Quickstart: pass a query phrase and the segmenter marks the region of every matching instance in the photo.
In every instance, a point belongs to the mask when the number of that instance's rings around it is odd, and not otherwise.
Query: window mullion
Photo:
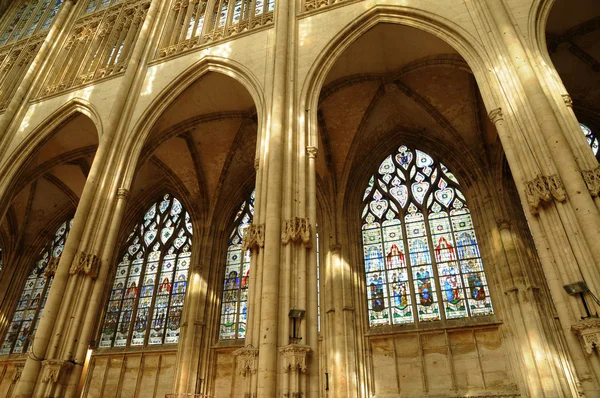
[[[434,283],[436,287],[436,294],[438,301],[438,308],[440,312],[440,319],[445,321],[446,317],[445,314],[444,301],[442,296],[442,292],[438,270],[437,260],[435,256],[435,252],[433,244],[433,238],[429,221],[429,215],[428,210],[426,207],[423,212],[428,243],[434,278]],[[428,194],[433,196],[433,190]],[[424,198],[424,204],[428,201]],[[433,182],[432,185],[433,188]]]

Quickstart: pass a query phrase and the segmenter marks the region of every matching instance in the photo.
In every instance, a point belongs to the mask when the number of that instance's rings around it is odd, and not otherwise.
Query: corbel
[[[590,193],[591,197],[598,197],[600,194],[600,165],[595,168],[591,170],[584,170],[581,172],[583,178]]]
[[[285,246],[290,242],[302,242],[306,248],[311,248],[311,229],[310,222],[308,218],[303,218],[296,217],[285,221],[282,233],[282,242]]]
[[[264,225],[254,225],[252,222],[245,231],[242,242],[242,250],[257,250],[264,247]]]

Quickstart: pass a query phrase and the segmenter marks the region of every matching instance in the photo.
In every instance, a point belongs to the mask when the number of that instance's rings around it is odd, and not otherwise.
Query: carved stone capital
[[[79,252],[75,257],[71,266],[69,273],[72,275],[78,274],[89,275],[93,279],[97,278],[100,263],[100,259],[94,254]]]
[[[560,202],[564,202],[566,199],[566,193],[563,185],[558,175],[555,174],[548,177],[541,175],[526,183],[525,191],[529,206],[533,214],[538,214],[540,206],[544,203],[549,203],[554,199]]]
[[[258,158],[257,157],[254,161],[254,167],[256,171],[258,171],[260,164],[260,159]]]
[[[257,373],[258,363],[258,355],[259,349],[252,347],[243,347],[232,352],[237,361],[237,365],[236,369],[238,374],[244,377],[253,374]]]
[[[312,146],[308,146],[306,147],[306,151],[307,153],[309,158],[314,159],[315,159],[318,153],[318,149],[316,147]]]
[[[573,101],[570,95],[567,94],[561,95],[564,102],[567,107],[572,107],[573,103]]]
[[[596,197],[600,195],[600,165],[595,168],[596,169],[590,170],[584,170],[581,172],[583,178],[590,193],[592,197]]]
[[[282,242],[284,245],[290,242],[302,242],[307,248],[311,247],[311,229],[310,222],[308,218],[303,218],[295,217],[289,220],[286,220],[282,232]]]
[[[128,189],[124,188],[119,188],[117,191],[117,197],[121,199],[127,200],[128,199],[130,195],[130,191]]]
[[[60,257],[51,257],[44,273],[45,278],[47,279],[53,276],[54,276],[55,273],[58,267],[60,259]]]
[[[501,108],[497,108],[489,112],[489,115],[488,115],[493,124],[496,124],[498,121],[503,120],[503,115],[502,110]]]
[[[53,383],[57,383],[62,376],[70,371],[73,365],[71,362],[64,361],[60,360],[44,360],[42,363],[42,381],[47,383],[49,382]]]
[[[307,358],[308,354],[311,350],[309,346],[292,344],[287,346],[281,347],[279,349],[283,356],[282,365],[283,363],[284,372],[295,371],[297,370],[303,373],[305,373],[307,369]]]
[[[264,247],[264,225],[254,225],[252,222],[245,231],[244,236],[242,242],[242,250],[257,250]]]
[[[23,362],[18,362],[13,364],[14,368],[15,366],[15,371],[12,377],[13,384],[14,383],[15,383],[19,380],[23,370],[25,363]]]
[[[571,327],[574,332],[579,335],[582,344],[585,351],[588,355],[592,354],[594,349],[599,350],[600,352],[600,318],[593,318],[580,321],[576,323]]]

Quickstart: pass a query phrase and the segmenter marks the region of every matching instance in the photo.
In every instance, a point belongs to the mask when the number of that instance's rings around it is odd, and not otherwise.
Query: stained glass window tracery
[[[65,222],[59,226],[50,242],[43,247],[35,264],[26,281],[18,301],[17,306],[0,351],[0,355],[26,352],[35,333],[52,284],[54,274],[51,268],[56,267],[72,225],[72,220]]]
[[[587,141],[594,154],[594,156],[598,157],[599,150],[600,144],[598,139],[593,133],[589,127],[584,124],[580,123],[580,126],[583,133],[586,138]]]
[[[126,241],[127,247],[118,263],[116,273],[108,303],[99,348],[151,345],[174,344],[178,342],[185,295],[187,288],[188,274],[190,263],[193,229],[191,217],[178,199],[169,194],[165,194],[162,199],[153,204],[145,213],[142,220],[133,228]]]
[[[12,42],[31,36],[39,27],[39,31],[43,31],[48,29],[54,20],[63,0],[34,0],[32,1],[23,1],[19,7],[15,9],[14,15],[0,36],[0,47],[8,42]]]
[[[245,231],[252,222],[254,210],[255,193],[253,190],[249,199],[243,202],[234,219],[235,226],[231,234],[227,252],[226,268],[224,278],[219,337],[224,340],[245,338],[247,315],[248,288],[250,275],[250,250],[242,251],[242,241]]]
[[[462,318],[493,314],[493,309],[470,212],[458,181],[448,168],[424,152],[401,145],[396,153],[389,155],[381,164],[376,174],[372,176],[363,196],[362,227],[363,246],[370,327]]]

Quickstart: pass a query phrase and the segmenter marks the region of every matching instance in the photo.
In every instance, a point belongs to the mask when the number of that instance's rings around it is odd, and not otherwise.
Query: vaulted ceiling
[[[319,111],[321,148],[325,155],[318,158],[318,172],[320,181],[331,189],[343,188],[350,181],[366,188],[368,180],[355,181],[354,177],[357,170],[376,167],[386,155],[402,144],[410,144],[438,155],[451,169],[467,171],[466,164],[479,167],[487,167],[491,161],[487,148],[499,149],[496,131],[489,121],[473,75],[463,58],[450,45],[427,33],[410,27],[388,24],[378,24],[353,43],[336,62],[329,74],[321,93]]]

